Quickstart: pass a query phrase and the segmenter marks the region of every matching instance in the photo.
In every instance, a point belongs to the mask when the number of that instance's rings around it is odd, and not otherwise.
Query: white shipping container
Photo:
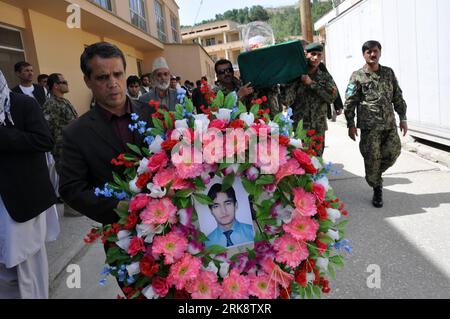
[[[395,71],[408,106],[407,114],[412,135],[443,144],[450,145],[450,0],[363,0],[338,16],[326,24],[326,40],[327,66],[335,79],[343,96],[352,72],[362,67],[365,62],[362,55],[362,44],[368,40],[379,40],[383,47],[380,63],[390,67]]]

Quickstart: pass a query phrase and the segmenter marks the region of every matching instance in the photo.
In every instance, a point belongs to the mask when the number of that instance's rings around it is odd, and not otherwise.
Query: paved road
[[[335,163],[334,170],[338,172],[331,177],[336,192],[346,203],[350,212],[350,222],[347,227],[347,238],[351,240],[354,250],[352,254],[347,256],[345,269],[337,270],[336,279],[332,281],[332,293],[326,298],[450,298],[450,172],[448,168],[423,159],[411,152],[403,152],[396,165],[387,172],[385,180],[385,208],[376,210],[371,204],[372,191],[364,180],[364,166],[357,144],[349,139],[344,125],[339,122],[330,124],[330,129],[327,135],[327,144],[331,146],[325,150],[325,160]],[[84,247],[70,263],[81,265],[81,289],[67,289],[66,281],[70,274],[58,267],[60,275],[52,283],[51,298],[78,298],[82,299],[115,298],[119,290],[112,278],[104,288],[98,284],[104,261],[104,253],[100,245]],[[75,249],[80,249],[79,242],[91,223],[84,218],[72,220],[63,219],[64,227],[71,238],[63,240],[70,248],[70,242]],[[370,289],[367,285],[367,279],[372,273],[366,271],[370,265],[377,265],[381,272],[381,289]],[[58,249],[50,249],[50,254],[58,256]],[[54,258],[57,265],[59,258]]]

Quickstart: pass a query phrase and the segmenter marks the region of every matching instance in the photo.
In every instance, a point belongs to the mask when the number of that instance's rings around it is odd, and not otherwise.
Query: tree
[[[254,6],[250,9],[249,14],[249,20],[252,21],[268,21],[269,19],[270,18],[268,13],[267,12],[262,6],[258,5],[259,6]]]

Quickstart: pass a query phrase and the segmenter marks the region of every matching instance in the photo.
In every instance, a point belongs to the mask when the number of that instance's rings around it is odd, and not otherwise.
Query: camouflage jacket
[[[281,103],[288,107],[292,107],[294,124],[296,126],[300,120],[303,120],[305,129],[313,129],[323,134],[327,129],[327,111],[329,107],[337,98],[337,87],[333,79],[329,73],[318,69],[316,73],[310,75],[310,77],[314,83],[309,86],[302,83],[300,79],[292,84],[286,86],[284,91],[281,96]]]
[[[397,80],[393,70],[387,67],[380,65],[379,71],[375,72],[370,72],[366,66],[352,74],[346,93],[345,114],[348,127],[355,127],[355,109],[357,114],[357,127],[361,129],[369,129],[382,130],[391,129],[396,127],[396,121],[394,111],[398,113],[401,121],[405,121],[407,119],[406,115],[407,107]]]
[[[60,98],[53,95],[47,100],[43,106],[43,114],[49,125],[50,130],[53,137],[55,141],[55,147],[54,145],[53,155],[57,164],[60,158],[62,147],[62,132],[63,128],[78,117],[78,115],[76,111],[72,105],[68,100],[64,98]]]

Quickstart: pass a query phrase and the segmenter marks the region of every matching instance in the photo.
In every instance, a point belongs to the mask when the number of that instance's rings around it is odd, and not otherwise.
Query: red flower
[[[280,135],[279,138],[279,144],[283,146],[288,146],[290,142],[290,138],[282,135]]]
[[[315,240],[317,241],[315,242],[317,246],[319,255],[321,255],[327,250],[327,246],[326,244],[319,241],[319,240]]]
[[[136,183],[136,187],[140,188],[138,189],[143,189],[148,183],[150,180],[152,176],[151,173],[144,173],[139,176],[137,181]]]
[[[124,225],[125,230],[130,230],[135,228],[135,227],[138,222],[138,214],[135,212],[133,212],[127,217],[125,227]]]
[[[295,274],[295,279],[297,283],[303,287],[306,287],[307,285],[307,274],[306,270],[298,270]]]
[[[140,270],[143,275],[149,278],[152,278],[158,271],[159,267],[157,263],[155,263],[155,261],[153,257],[145,255],[142,260],[141,258],[140,265]]]
[[[316,132],[315,130],[309,130],[305,133],[309,136],[314,136]]]
[[[118,159],[113,159],[111,162],[112,165],[117,166],[124,166],[128,168],[133,167],[135,163],[135,161],[130,161],[126,159],[125,158],[125,154],[121,154],[116,158]]]
[[[154,173],[160,170],[168,165],[169,160],[166,153],[165,152],[161,152],[152,156],[149,160],[147,167]]]
[[[157,276],[159,277],[154,277],[152,281],[152,286],[156,294],[157,294],[161,297],[165,297],[168,293],[169,289],[169,284],[168,286],[166,278],[161,277]]]
[[[237,119],[233,121],[229,126],[231,128],[236,129],[241,128],[245,128],[245,122],[239,119]]]
[[[166,140],[168,141],[164,141],[161,145],[161,147],[164,151],[168,152],[173,150],[172,149],[180,142],[176,140]]]
[[[283,288],[282,288],[280,292],[280,297],[283,299],[287,299],[285,300],[291,299],[290,296],[292,292],[292,285],[288,285],[290,286],[287,289]]]
[[[210,123],[209,128],[215,128],[222,131],[226,129],[227,126],[227,122],[223,120],[217,119],[215,119]]]
[[[146,252],[145,244],[143,239],[136,236],[131,241],[129,245],[128,254],[132,257],[136,256],[139,252]]]
[[[326,208],[322,205],[318,205],[317,207],[318,215],[318,219],[321,221],[326,221],[328,218]]]
[[[261,98],[264,103],[268,101],[268,98],[265,96],[264,96]]]

